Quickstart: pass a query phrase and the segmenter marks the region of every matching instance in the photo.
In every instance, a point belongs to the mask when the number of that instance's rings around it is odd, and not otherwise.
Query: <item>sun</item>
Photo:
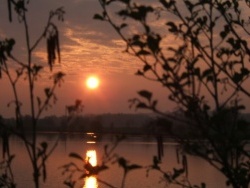
[[[100,82],[98,77],[94,76],[91,76],[87,78],[86,83],[86,84],[89,89],[94,89],[98,88],[99,84],[99,82]]]

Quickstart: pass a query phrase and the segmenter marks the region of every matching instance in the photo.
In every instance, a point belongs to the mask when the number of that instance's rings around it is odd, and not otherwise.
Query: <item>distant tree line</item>
[[[161,135],[171,137],[172,134],[196,138],[201,137],[201,135],[197,129],[191,127],[181,123],[178,121],[174,122],[170,121],[166,121],[166,119],[150,114],[100,114],[102,115],[68,116],[48,116],[41,118],[37,126],[37,130],[40,132],[52,132],[59,133],[76,132],[85,133],[89,132],[100,133],[107,133],[130,134],[142,134]],[[24,123],[24,130],[28,132],[32,131],[31,126],[32,121],[30,116],[26,115],[23,119]],[[4,121],[9,127],[15,128],[15,118],[10,118],[8,119],[4,119]],[[243,122],[241,126],[242,131],[250,133],[250,126],[242,121]],[[242,120],[248,120],[250,117],[249,113],[242,115]],[[174,112],[172,116],[181,116],[178,112]]]

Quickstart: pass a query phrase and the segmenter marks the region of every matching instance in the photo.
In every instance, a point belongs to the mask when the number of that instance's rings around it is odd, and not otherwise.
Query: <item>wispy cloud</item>
[[[79,27],[66,27],[63,32],[63,36],[61,38],[61,45],[62,63],[59,67],[65,72],[76,75],[86,73],[94,72],[103,73],[101,72],[110,73],[134,73],[139,66],[134,59],[130,56],[122,52],[124,47],[124,42],[121,40],[107,40],[102,32],[94,31],[87,30],[86,28],[77,26]],[[35,53],[36,57],[40,58],[42,61],[46,61],[46,52],[41,50]]]

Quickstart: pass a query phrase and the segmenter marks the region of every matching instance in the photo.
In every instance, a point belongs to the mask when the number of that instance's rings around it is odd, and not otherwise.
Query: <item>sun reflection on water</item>
[[[86,162],[91,164],[92,166],[96,166],[97,164],[97,159],[96,150],[87,150],[86,155]],[[86,177],[84,180],[85,183],[84,184],[83,188],[98,188],[98,184],[97,180],[95,176],[89,176],[91,177]]]
[[[98,185],[96,177],[92,176],[85,178],[85,184],[83,188],[98,188]]]
[[[95,150],[88,150],[86,153],[86,162],[89,162],[92,166],[96,166],[97,165],[97,161],[96,152]]]
[[[87,140],[86,143],[91,144],[95,144],[96,143],[97,135],[94,133],[90,132],[86,134],[86,135]]]

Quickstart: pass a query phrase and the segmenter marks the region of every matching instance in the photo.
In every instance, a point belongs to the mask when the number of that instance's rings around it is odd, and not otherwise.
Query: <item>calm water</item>
[[[63,183],[65,176],[61,175],[62,170],[59,167],[71,161],[78,163],[78,165],[82,165],[77,159],[67,157],[71,151],[80,154],[84,159],[88,154],[98,165],[100,162],[104,152],[104,147],[107,143],[111,147],[115,137],[114,135],[109,135],[97,136],[97,140],[90,135],[86,135],[74,134],[75,135],[60,136],[59,142],[57,148],[49,159],[47,165],[47,171],[48,178],[45,184],[42,185],[43,188],[67,188]],[[114,151],[119,155],[125,157],[129,162],[145,166],[152,164],[152,157],[157,154],[156,145],[154,139],[148,137],[136,136],[131,136],[119,144],[118,148]],[[226,187],[221,174],[213,169],[213,168],[203,161],[195,157],[188,156],[189,176],[190,181],[194,184],[200,184],[201,182],[205,182],[209,188],[219,188]],[[28,188],[33,187],[31,176],[32,175],[30,162],[27,159],[27,154],[23,143],[16,138],[12,138],[11,142],[12,148],[12,152],[16,154],[16,157],[13,163],[15,174],[15,179],[19,188]],[[162,182],[160,174],[152,170],[146,178],[146,169],[141,169],[132,171],[127,175],[126,186],[128,188],[161,188],[166,187],[166,183]],[[165,171],[172,171],[174,167],[178,167],[176,156],[176,149],[177,145],[175,143],[166,141],[164,144],[164,157],[161,166]],[[104,171],[97,177],[117,187],[120,187],[122,178],[123,170],[116,164],[111,165],[109,170]],[[96,177],[91,177],[81,181],[82,184],[77,185],[78,187],[85,188],[101,188],[106,186],[96,181]],[[39,137],[39,141],[46,141],[51,147],[58,136],[57,134],[41,134]],[[92,155],[96,155],[96,159]],[[173,188],[177,186],[169,186]]]

